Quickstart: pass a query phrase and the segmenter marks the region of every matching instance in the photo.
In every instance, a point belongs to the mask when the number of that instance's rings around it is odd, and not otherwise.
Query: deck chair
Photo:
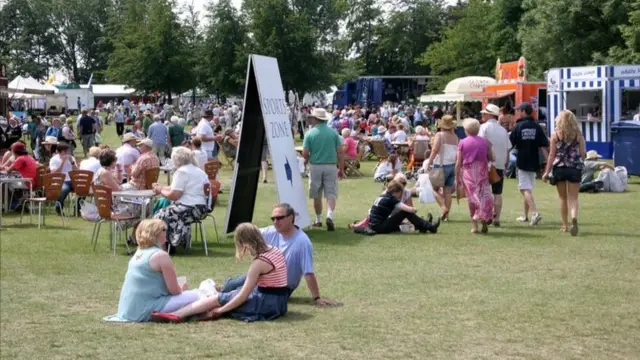
[[[385,144],[384,140],[371,140],[371,143],[372,151],[376,157],[379,163],[380,162],[388,158],[389,157],[389,153],[385,145]]]
[[[412,172],[417,170],[422,167],[423,162],[427,159],[430,151],[429,148],[429,144],[428,140],[415,140],[412,145],[412,149],[411,162],[409,168]]]
[[[212,159],[207,162],[204,167],[204,170],[210,180],[215,180],[217,176],[218,171],[222,165],[220,161],[218,160]]]
[[[224,147],[222,146],[222,142],[217,142],[219,150],[219,154],[222,153],[225,161],[223,162],[232,169],[233,169],[235,164],[235,158],[234,154],[228,154],[228,153],[224,151]]]

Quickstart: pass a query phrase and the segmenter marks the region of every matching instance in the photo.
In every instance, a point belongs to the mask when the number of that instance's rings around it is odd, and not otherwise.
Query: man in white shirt
[[[218,147],[216,141],[222,141],[222,135],[215,135],[211,126],[208,122],[212,121],[214,116],[213,111],[209,110],[206,110],[204,116],[200,121],[197,126],[195,135],[201,139],[202,143],[201,150],[206,152],[209,160],[213,159],[217,159],[218,153]]]
[[[504,173],[509,157],[509,150],[512,148],[507,131],[498,122],[500,111],[499,107],[493,104],[488,104],[485,109],[481,111],[482,117],[482,124],[478,135],[485,138],[491,143],[493,151],[495,155],[495,167],[501,179],[498,183],[492,184],[492,192],[494,196],[494,214],[493,223],[496,227],[500,227],[500,216],[502,208],[502,196],[504,180]]]
[[[69,145],[62,143],[58,143],[56,153],[50,160],[49,167],[51,173],[61,173],[65,174],[65,180],[63,184],[62,189],[55,208],[58,215],[61,215],[64,202],[69,193],[73,191],[71,180],[69,175],[69,171],[78,169],[75,158],[69,153]]]
[[[85,160],[81,161],[80,166],[80,170],[85,170],[92,171],[94,175],[94,181],[98,170],[102,167],[100,163],[99,159],[101,152],[101,148],[93,146],[89,149],[88,156]]]
[[[124,134],[122,139],[123,145],[117,149],[116,153],[117,161],[117,165],[120,173],[122,174],[123,178],[130,174],[133,166],[139,158],[140,153],[136,146],[137,138],[131,133]]]
[[[638,112],[635,116],[634,114],[633,121],[639,121],[640,123],[640,107],[638,108]]]

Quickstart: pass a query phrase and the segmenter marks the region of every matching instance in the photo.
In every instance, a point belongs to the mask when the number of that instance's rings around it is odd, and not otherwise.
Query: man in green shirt
[[[172,147],[177,147],[181,146],[184,141],[185,134],[184,133],[184,127],[180,124],[178,116],[173,115],[170,120],[170,125],[168,129]]]
[[[310,164],[310,172],[309,197],[314,200],[314,207],[316,215],[316,219],[312,226],[317,227],[322,227],[322,194],[326,198],[327,204],[327,229],[334,232],[333,213],[335,210],[338,188],[338,163],[341,162],[341,156],[342,138],[332,129],[327,126],[327,122],[330,118],[325,109],[319,108],[315,108],[308,117],[314,127],[305,135],[303,145],[303,155],[305,162]]]
[[[145,136],[148,136],[149,127],[153,124],[152,114],[150,110],[145,110],[142,125],[143,125],[143,129]]]

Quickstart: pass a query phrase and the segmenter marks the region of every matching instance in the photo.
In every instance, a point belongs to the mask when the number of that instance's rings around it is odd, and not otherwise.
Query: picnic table
[[[117,198],[130,199],[128,200],[141,199],[145,200],[147,199],[152,200],[156,195],[153,190],[126,190],[124,191],[116,191],[112,192],[112,196],[114,199]],[[141,220],[146,219],[146,205],[143,200],[142,207]]]
[[[0,227],[2,227],[2,218],[4,212],[8,212],[11,204],[9,204],[9,184],[14,183],[27,182],[31,185],[31,179],[21,177],[17,174],[12,174],[5,172],[0,172]]]

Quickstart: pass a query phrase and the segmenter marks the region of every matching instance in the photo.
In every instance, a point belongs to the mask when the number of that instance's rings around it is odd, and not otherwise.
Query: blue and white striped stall
[[[611,138],[611,124],[619,120],[621,116],[622,90],[626,88],[640,88],[640,65],[618,66],[605,66],[598,66],[550,69],[547,73],[547,100],[548,110],[547,123],[550,134],[554,128],[554,121],[560,111],[571,108],[567,105],[567,99],[572,92],[591,92],[595,91],[599,101],[599,116],[589,114],[589,118],[578,116],[583,134],[586,141],[587,150],[595,150],[605,158],[613,158],[613,144]]]
[[[587,120],[579,117],[582,132],[585,138],[587,149],[596,151],[606,158],[612,158],[612,147],[610,131],[610,125],[613,120],[613,102],[611,98],[611,83],[608,78],[610,66],[592,66],[590,67],[562,68],[550,69],[547,74],[547,98],[548,110],[547,123],[550,134],[554,129],[554,122],[559,112],[568,108],[567,99],[570,92],[576,92],[597,91],[601,104],[600,108],[601,114],[597,120]]]
[[[625,89],[640,89],[640,65],[628,65],[624,66],[611,66],[611,80],[613,83],[612,90],[613,98],[621,97],[616,101],[614,103],[614,121],[619,121],[622,117],[622,94]],[[631,118],[627,119],[631,121]]]

